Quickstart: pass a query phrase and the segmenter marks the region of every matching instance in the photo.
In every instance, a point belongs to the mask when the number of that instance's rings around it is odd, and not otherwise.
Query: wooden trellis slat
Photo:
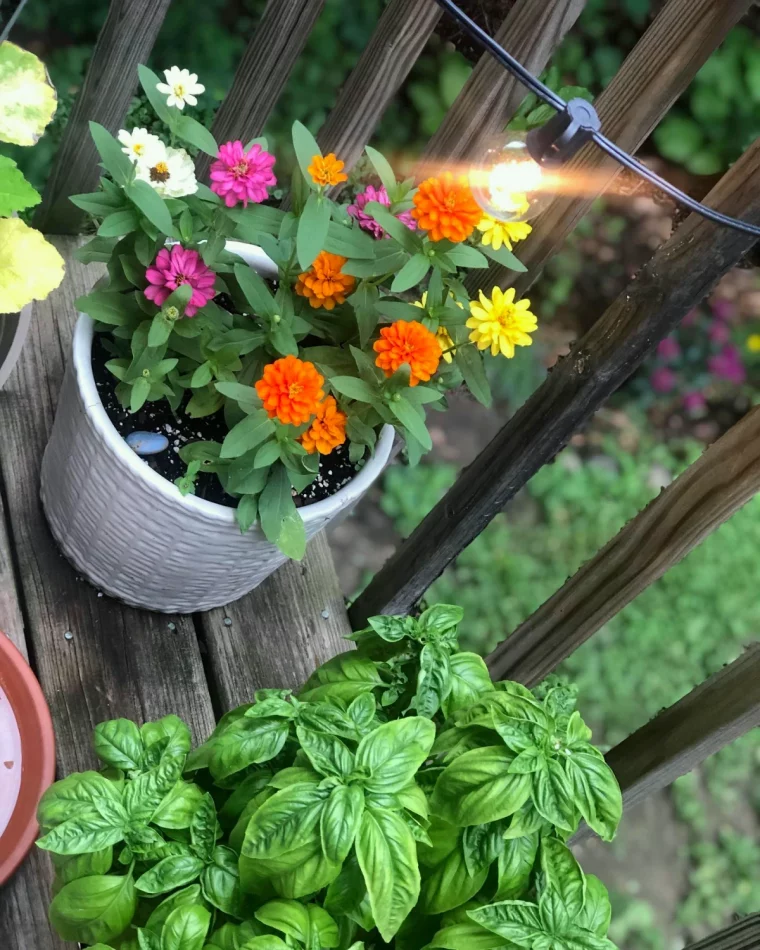
[[[67,201],[70,195],[95,190],[99,177],[98,156],[90,135],[88,124],[90,120],[97,121],[114,134],[122,127],[137,85],[137,64],[146,62],[171,0],[112,0],[106,20],[97,40],[83,86],[76,100],[44,191],[43,200],[34,218],[34,226],[47,233],[77,233],[85,214]]]
[[[729,925],[725,928],[697,942],[688,945],[684,950],[758,950],[760,946],[760,913],[756,913],[739,920]]]
[[[760,724],[760,694],[756,686],[760,680],[760,644],[756,643],[746,649],[742,656],[715,674],[675,704],[662,712],[608,752],[605,758],[615,773],[623,793],[624,811],[630,810],[646,798],[668,786],[677,778],[692,770],[707,758]],[[573,838],[573,844],[591,835],[591,830],[584,824]]]
[[[335,152],[350,169],[359,158],[375,127],[419,56],[443,12],[435,0],[390,0],[360,58],[341,90],[335,104],[317,137],[323,152]]]
[[[755,242],[753,237],[733,229],[717,226],[693,213],[660,249],[590,331],[580,339],[569,356],[559,361],[542,385],[489,444],[371,582],[349,613],[355,626],[363,624],[368,616],[381,613],[404,613],[412,607],[453,558],[470,543],[541,466],[552,459],[574,433],[632,373],[657,344]],[[753,145],[711,191],[707,201],[718,209],[756,223],[760,220],[760,140]]]
[[[238,66],[230,89],[215,117],[212,131],[218,143],[239,139],[244,143],[261,134],[297,59],[301,52],[315,23],[323,9],[325,0],[269,0],[260,22]],[[211,159],[202,153],[197,159],[197,172],[199,177],[206,175]]]
[[[670,569],[760,490],[760,407],[755,407],[631,521],[489,656],[488,661],[493,677],[515,679],[529,686],[537,684],[648,586]]]
[[[448,164],[475,158],[489,137],[501,132],[512,117],[527,93],[525,87],[489,54],[484,53],[439,127],[426,146],[420,162],[422,170],[445,158]],[[496,40],[535,75],[542,72],[554,51],[581,13],[586,0],[517,0],[495,35]]]
[[[752,0],[670,0],[631,52],[614,78],[595,103],[605,134],[626,151],[634,152],[640,147],[710,55],[750,6]],[[516,287],[518,296],[522,295],[539,275],[542,268],[589,209],[594,199],[608,187],[622,168],[593,145],[588,145],[563,170],[564,175],[576,177],[584,192],[582,197],[556,198],[548,209],[535,220],[533,232],[520,246],[518,255],[529,271],[519,275],[494,263],[486,272],[472,272],[467,286],[473,291],[480,287],[490,289],[495,285]]]

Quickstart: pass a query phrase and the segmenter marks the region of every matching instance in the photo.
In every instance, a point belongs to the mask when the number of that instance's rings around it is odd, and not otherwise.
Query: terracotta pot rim
[[[9,700],[16,717],[22,748],[22,772],[18,798],[8,826],[0,838],[0,886],[9,879],[31,848],[38,832],[36,809],[40,798],[55,778],[55,744],[53,726],[48,706],[38,682],[23,656],[7,636],[0,631],[0,683]]]

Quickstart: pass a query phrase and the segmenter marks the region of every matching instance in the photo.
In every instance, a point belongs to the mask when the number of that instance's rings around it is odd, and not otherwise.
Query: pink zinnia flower
[[[729,342],[731,333],[729,327],[724,323],[718,320],[714,320],[709,328],[708,335],[710,341],[721,345]]]
[[[710,307],[716,319],[721,320],[730,320],[735,316],[736,308],[733,302],[724,298],[717,298],[710,301]]]
[[[146,277],[150,284],[143,290],[146,297],[160,307],[177,288],[184,284],[190,284],[194,290],[184,315],[191,318],[195,313],[215,296],[214,285],[217,276],[203,262],[197,251],[183,248],[179,243],[169,248],[164,248],[159,252],[153,265],[146,270]]]
[[[267,188],[275,185],[277,180],[272,170],[276,158],[255,143],[246,153],[240,140],[226,143],[220,146],[217,160],[212,163],[210,172],[211,190],[224,199],[226,207],[232,207],[241,202],[246,207],[248,202],[260,203],[268,198]]]
[[[352,216],[357,219],[361,228],[373,234],[374,238],[384,238],[388,236],[382,226],[363,210],[369,202],[375,201],[389,208],[391,203],[385,187],[378,189],[369,184],[363,192],[356,195],[355,203],[347,206],[347,212]],[[416,230],[417,226],[409,211],[395,215],[409,230]]]
[[[667,393],[673,390],[677,383],[677,377],[675,373],[672,369],[665,367],[660,367],[653,372],[650,377],[650,384],[655,391],[659,393]]]
[[[683,407],[687,412],[694,413],[703,411],[706,407],[706,400],[701,391],[692,391],[683,395]]]
[[[677,341],[674,337],[670,336],[662,340],[661,340],[657,347],[657,353],[660,358],[666,360],[676,359],[680,354],[680,347]]]
[[[708,370],[716,376],[736,385],[740,385],[745,381],[746,373],[739,350],[734,346],[729,344],[723,347],[720,353],[708,358]]]

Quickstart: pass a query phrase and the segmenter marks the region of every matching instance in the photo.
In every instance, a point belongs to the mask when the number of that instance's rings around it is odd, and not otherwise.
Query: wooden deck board
[[[90,732],[97,721],[120,716],[142,721],[174,712],[186,720],[199,741],[213,728],[215,713],[251,696],[255,688],[265,685],[297,685],[317,662],[348,646],[341,638],[350,629],[325,539],[314,539],[303,565],[287,565],[247,598],[207,615],[176,617],[131,609],[100,593],[75,573],[52,541],[38,498],[40,462],[53,419],[75,317],[73,299],[90,288],[103,270],[94,264],[87,268],[71,260],[63,286],[35,308],[32,329],[19,362],[0,396],[0,473],[7,509],[0,513],[0,621],[23,650],[25,637],[31,662],[51,708],[56,734],[59,775],[94,766]],[[5,950],[59,950],[63,945],[50,933],[46,912],[49,901],[50,869],[48,857],[36,851],[0,893],[0,946]],[[68,260],[77,239],[62,237],[52,239]],[[199,636],[206,654],[211,683],[207,682]],[[18,597],[14,561],[18,568]]]

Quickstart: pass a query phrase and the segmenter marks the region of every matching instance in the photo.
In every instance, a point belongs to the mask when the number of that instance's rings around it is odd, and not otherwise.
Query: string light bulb
[[[544,125],[529,132],[508,132],[506,140],[490,144],[479,164],[470,170],[470,186],[476,200],[487,214],[502,221],[524,221],[533,218],[547,206],[558,189],[560,175],[554,170],[566,162],[600,127],[599,119],[592,105],[583,99],[573,99]]]

